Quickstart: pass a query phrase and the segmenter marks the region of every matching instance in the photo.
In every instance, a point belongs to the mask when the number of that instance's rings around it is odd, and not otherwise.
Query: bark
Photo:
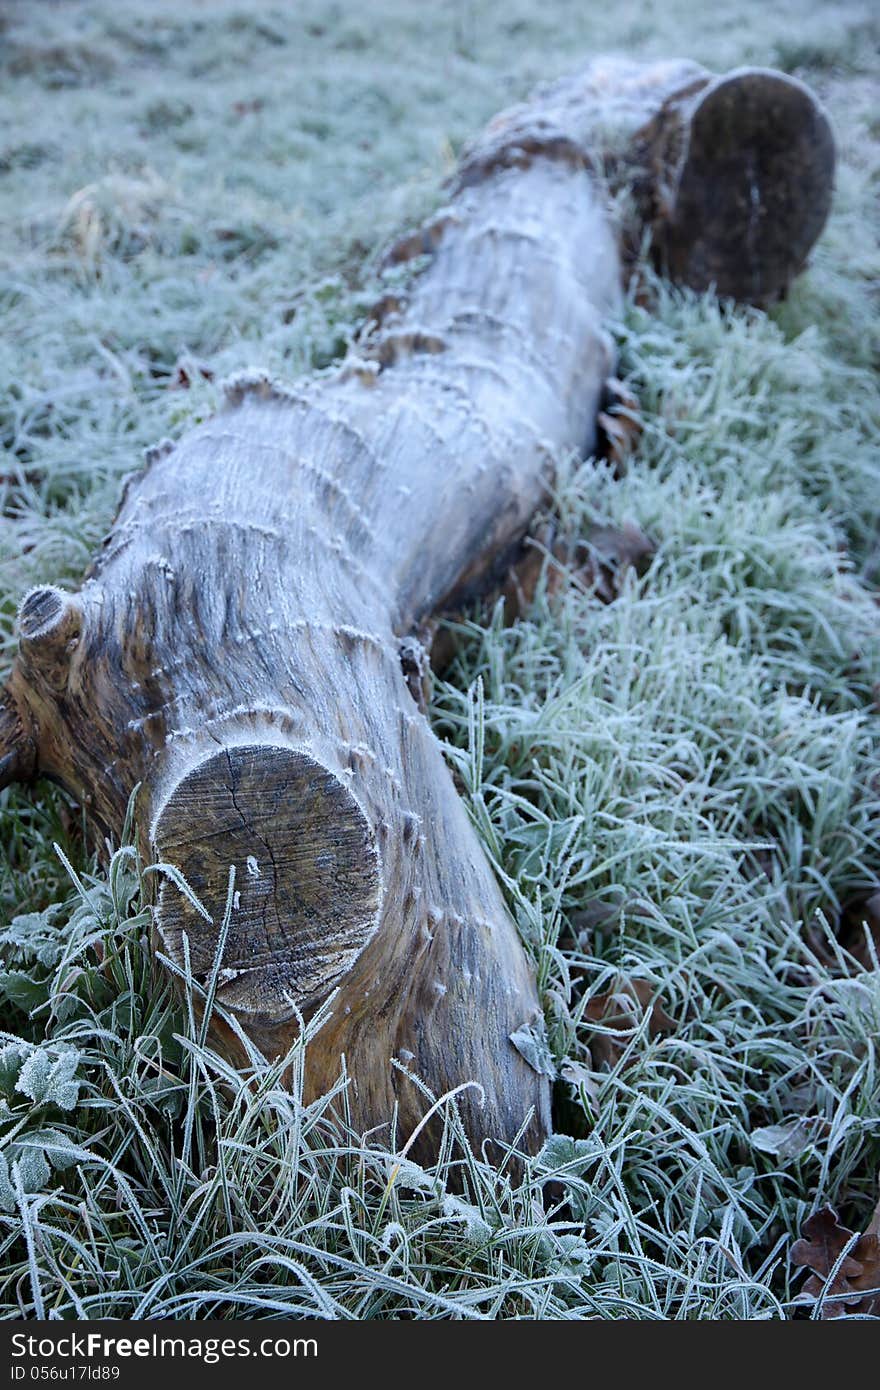
[[[0,778],[54,777],[83,801],[98,832],[117,838],[135,785],[141,852],[180,869],[204,910],[165,877],[154,907],[161,949],[203,979],[211,971],[226,910],[230,865],[236,872],[216,998],[268,1056],[285,1050],[305,1017],[331,996],[328,1020],[308,1051],[307,1098],[327,1090],[347,1058],[352,1121],[362,1131],[386,1123],[396,1103],[403,1137],[417,1125],[426,1101],[391,1059],[421,1076],[435,1094],[477,1080],[458,1102],[470,1138],[537,1146],[550,1128],[548,1069],[528,1040],[542,1028],[535,982],[504,899],[418,703],[419,653],[412,636],[434,615],[484,586],[545,499],[555,457],[594,447],[597,410],[615,357],[606,325],[621,308],[621,245],[648,226],[679,279],[763,297],[788,282],[826,213],[833,152],[824,116],[800,83],[754,71],[718,82],[691,64],[602,64],[498,118],[465,156],[446,211],[428,228],[398,244],[391,259],[429,252],[430,261],[406,295],[383,303],[338,373],[285,389],[254,373],[231,384],[225,409],[177,442],[151,451],[145,469],[130,481],[110,535],[77,595],[49,586],[28,593],[20,607],[18,655],[0,707]],[[606,180],[636,190],[622,227],[609,214]],[[748,225],[733,245],[735,217]],[[431,1155],[428,1130],[416,1152]]]

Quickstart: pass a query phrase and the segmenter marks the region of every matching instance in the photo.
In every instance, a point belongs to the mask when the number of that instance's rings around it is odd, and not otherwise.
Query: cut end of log
[[[81,624],[81,608],[77,597],[51,584],[32,589],[25,596],[20,606],[18,616],[18,631],[20,639],[26,643],[41,641],[66,642],[78,634]]]
[[[24,640],[29,640],[54,627],[64,613],[64,597],[63,592],[51,586],[32,589],[21,602],[18,615],[18,624],[19,634]]]
[[[18,632],[23,665],[28,675],[56,694],[64,690],[68,680],[71,658],[79,643],[83,624],[83,610],[78,596],[51,585],[34,588],[26,594],[18,612]]]
[[[673,206],[657,240],[662,265],[671,278],[701,292],[714,286],[718,295],[761,305],[780,297],[803,266],[826,221],[831,205],[836,150],[828,119],[814,95],[798,80],[770,70],[746,69],[709,83],[690,109],[687,134],[672,192]]]
[[[153,841],[160,859],[177,867],[209,916],[210,922],[169,877],[161,886],[157,908],[158,927],[171,957],[184,966],[186,933],[192,974],[204,977],[212,971],[227,910],[230,923],[219,970],[217,999],[224,1006],[264,1024],[276,1024],[312,1007],[330,992],[350,969],[377,927],[381,895],[380,861],[374,834],[357,801],[334,773],[301,751],[271,744],[226,747],[206,758],[175,785],[158,812],[153,826]],[[229,903],[229,864],[235,867],[234,891]]]

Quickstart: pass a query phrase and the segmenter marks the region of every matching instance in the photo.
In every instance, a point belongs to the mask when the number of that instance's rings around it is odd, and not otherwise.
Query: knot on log
[[[418,355],[436,355],[446,351],[448,344],[444,337],[436,333],[416,329],[404,332],[387,331],[367,343],[362,350],[367,359],[373,358],[384,369],[395,365],[399,362]]]
[[[491,123],[481,138],[465,152],[455,177],[454,191],[460,191],[482,181],[498,169],[527,168],[538,156],[560,161],[575,169],[591,170],[594,166],[592,157],[583,146],[552,119],[535,113],[526,106],[504,114]]]
[[[30,590],[22,601],[18,615],[18,630],[22,663],[30,673],[37,676],[55,692],[63,690],[67,683],[70,667],[70,659],[79,643],[82,631],[83,611],[79,597],[54,586],[44,586]]]
[[[145,468],[149,468],[172,452],[175,446],[173,440],[168,437],[164,437],[154,444],[146,447],[144,451],[144,464]]]
[[[219,971],[218,1002],[264,1025],[280,1023],[313,1006],[328,995],[350,969],[377,928],[381,894],[381,866],[375,835],[357,801],[337,775],[302,751],[269,744],[226,747],[207,757],[173,786],[155,817],[152,836],[159,859],[178,868],[205,911],[199,910],[170,877],[159,890],[157,924],[170,955],[181,968],[185,964],[184,933],[193,974],[206,977],[213,968],[224,917],[229,910],[229,927]],[[232,902],[227,902],[230,864],[236,869]]]
[[[239,406],[246,397],[251,396],[263,401],[289,401],[295,398],[293,393],[264,369],[256,368],[249,368],[224,380],[221,387],[227,404],[232,407]]]
[[[430,222],[405,234],[393,243],[380,262],[380,271],[425,256],[434,256],[447,229],[461,225],[461,219],[456,213],[448,209],[442,209]]]

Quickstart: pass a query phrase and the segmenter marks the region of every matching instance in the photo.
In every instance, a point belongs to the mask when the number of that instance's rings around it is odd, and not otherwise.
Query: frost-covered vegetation
[[[858,1231],[874,1207],[880,1156],[880,972],[871,936],[841,936],[841,909],[880,881],[880,753],[877,526],[880,503],[876,207],[878,27],[869,5],[737,0],[701,11],[688,0],[592,6],[580,0],[487,0],[258,3],[72,0],[7,7],[2,39],[0,466],[0,601],[6,662],[19,595],[38,579],[76,583],[144,446],[211,411],[222,375],[255,361],[286,377],[327,366],[342,352],[377,287],[377,252],[394,230],[434,206],[462,140],[497,108],[592,51],[690,55],[719,69],[752,60],[802,74],[828,102],[842,154],[834,216],[806,275],[772,315],[732,310],[648,280],[619,328],[623,368],[638,394],[646,429],[623,478],[602,463],[560,467],[559,524],[573,536],[593,521],[637,521],[658,545],[651,567],[608,606],[551,562],[529,612],[509,629],[490,611],[463,625],[457,663],[435,692],[434,717],[536,963],[557,1064],[557,1135],[518,1186],[466,1153],[450,1108],[442,1161],[430,1172],[409,1163],[404,1133],[368,1147],[296,1098],[302,1046],[294,1052],[292,1094],[277,1063],[237,1073],[210,1050],[190,1003],[151,962],[145,869],[123,843],[105,870],[90,855],[79,809],[48,787],[0,796],[2,936],[0,1071],[0,1295],[10,1317],[791,1317],[798,1286],[786,1253],[805,1216],[827,1201]]]

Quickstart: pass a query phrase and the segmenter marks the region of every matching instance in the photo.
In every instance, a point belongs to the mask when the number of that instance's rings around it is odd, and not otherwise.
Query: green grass
[[[700,18],[690,3],[625,3],[608,12],[563,0],[457,3],[135,5],[101,1],[11,7],[3,40],[0,293],[7,330],[0,348],[0,616],[7,663],[17,600],[31,582],[78,580],[142,449],[212,410],[221,376],[257,361],[287,378],[329,364],[344,348],[375,288],[376,254],[395,229],[436,205],[457,148],[484,118],[542,78],[599,49],[690,55],[719,68],[753,60],[798,70],[828,101],[842,153],[835,212],[808,272],[769,318],[651,284],[651,310],[631,305],[618,329],[623,367],[639,396],[646,430],[623,478],[601,463],[560,461],[559,524],[574,538],[592,521],[637,521],[658,544],[651,568],[605,607],[567,572],[509,629],[490,611],[461,624],[457,663],[435,692],[433,715],[536,966],[557,1065],[557,1138],[527,1167],[523,1186],[466,1152],[450,1101],[440,1162],[428,1172],[401,1158],[408,1135],[371,1148],[299,1095],[302,1044],[293,1051],[293,1089],[258,1056],[238,1074],[206,1045],[186,981],[175,993],[150,954],[145,868],[123,846],[103,871],[87,853],[80,811],[48,787],[0,796],[2,924],[0,1097],[0,1295],[8,1317],[792,1317],[798,1286],[785,1252],[806,1214],[827,1201],[858,1231],[874,1206],[880,1158],[880,974],[845,954],[836,933],[841,906],[880,880],[880,626],[877,607],[880,410],[878,399],[876,28],[869,5],[733,2]],[[636,1009],[632,1030],[602,1048],[588,1005],[624,977],[646,983],[674,1024],[661,1033]]]

